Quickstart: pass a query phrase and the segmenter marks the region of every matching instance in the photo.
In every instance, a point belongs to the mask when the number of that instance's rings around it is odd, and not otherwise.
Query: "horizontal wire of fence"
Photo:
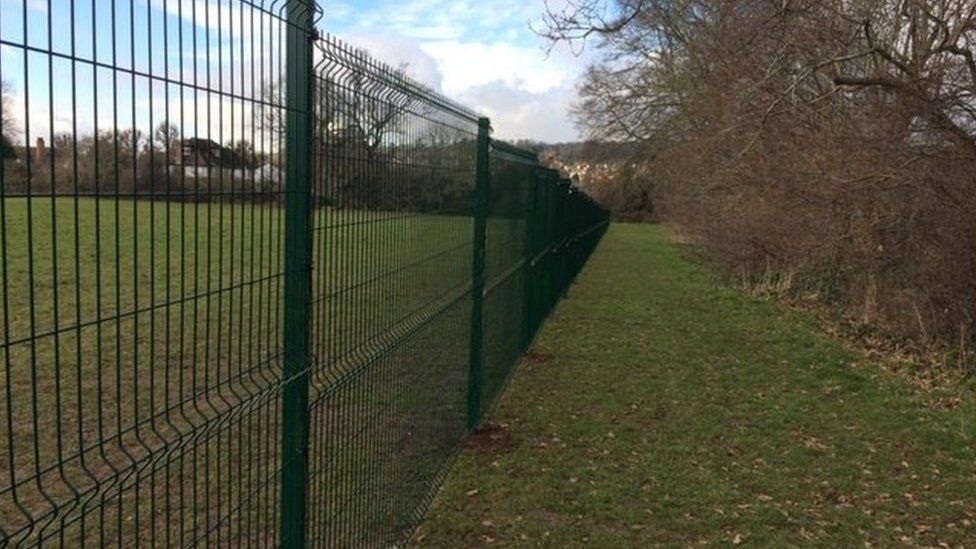
[[[599,242],[608,222],[608,213],[534,155],[491,138],[491,122],[333,37],[318,36],[318,6],[304,1],[187,0],[115,1],[49,0],[45,6],[27,0],[0,3],[0,79],[3,83],[0,164],[0,546],[393,546],[408,540],[465,439],[481,424],[543,324]]]

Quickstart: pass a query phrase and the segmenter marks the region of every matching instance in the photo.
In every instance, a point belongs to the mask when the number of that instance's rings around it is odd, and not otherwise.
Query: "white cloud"
[[[326,27],[354,45],[367,49],[376,57],[395,66],[406,62],[415,78],[493,118],[497,136],[510,139],[527,138],[551,141],[577,140],[578,133],[570,119],[569,110],[576,95],[575,87],[583,62],[561,46],[547,55],[543,42],[529,27],[529,20],[538,20],[545,8],[542,0],[497,0],[490,2],[471,0],[411,0],[407,2],[382,0],[365,9],[347,0],[327,7]]]
[[[496,137],[509,140],[526,139],[548,142],[560,142],[577,140],[580,136],[569,116],[569,110],[576,96],[574,87],[557,87],[538,93],[517,89],[502,81],[498,80],[466,91],[459,96],[461,100],[492,119]]]
[[[541,93],[567,84],[573,76],[567,68],[554,62],[548,62],[540,49],[532,47],[519,47],[508,43],[458,42],[433,42],[422,44],[422,48],[438,62],[444,77],[444,90],[450,94],[457,94],[469,89],[500,80],[515,88],[535,93]]]
[[[577,70],[571,57],[547,59],[542,49],[502,43],[424,41],[400,35],[355,34],[344,38],[355,46],[365,48],[375,57],[394,66],[405,63],[409,66],[408,72],[416,79],[492,118],[497,136],[504,139],[529,139],[552,142],[577,140],[579,135],[569,116],[569,110],[576,96],[575,85]]]
[[[406,64],[411,77],[493,118],[498,137],[511,139],[526,138],[550,141],[567,141],[579,138],[568,112],[575,97],[575,85],[582,63],[562,48],[547,56],[540,41],[528,28],[527,21],[541,13],[542,1],[502,0],[488,3],[471,0],[412,0],[408,2],[382,1],[371,9],[364,9],[351,0],[327,4],[325,26],[353,45],[367,50],[376,57],[394,66]],[[253,32],[249,29],[234,29],[233,18],[239,13],[226,8],[226,0],[148,0],[155,10],[167,9],[170,16],[175,15],[175,7],[183,5],[183,18],[220,13],[221,28],[235,36],[235,44],[241,43],[239,34]],[[67,130],[71,120],[56,117],[51,125],[49,113],[32,112],[46,101],[34,100],[31,104],[31,135]],[[270,52],[237,47],[234,53],[257,59],[271,58]],[[220,83],[228,90],[250,90],[249,74],[244,76],[243,86],[231,87],[229,71],[223,71],[226,81]],[[267,16],[257,15],[256,28],[276,26]],[[226,106],[216,103],[208,107],[224,119]],[[275,80],[269,65],[259,78]],[[156,62],[153,71],[159,74],[165,64]],[[184,56],[203,55],[200,51],[183,51]],[[26,112],[27,105],[19,103],[17,111]],[[94,121],[78,120],[84,126],[92,126]],[[218,123],[211,131],[227,129]],[[212,72],[221,67],[212,63]],[[27,0],[36,4],[47,0]],[[0,48],[8,61],[6,48]],[[192,80],[192,73],[182,75]],[[222,58],[213,52],[211,58]]]
[[[368,34],[345,36],[342,38],[354,46],[367,50],[372,56],[393,66],[398,67],[403,64],[407,64],[407,72],[412,78],[442,92],[444,79],[442,70],[436,59],[422,49],[420,45],[416,40],[395,36],[387,36]]]

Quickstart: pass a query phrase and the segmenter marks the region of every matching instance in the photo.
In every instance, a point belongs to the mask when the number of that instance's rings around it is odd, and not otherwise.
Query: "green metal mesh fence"
[[[606,228],[608,214],[532,155],[491,138],[488,121],[337,40],[313,32],[318,8],[302,1],[154,0],[145,2],[50,0],[43,11],[26,1],[0,3],[0,80],[4,81],[3,162],[0,168],[0,545],[231,546],[391,546],[409,539],[457,452],[501,392],[544,321],[586,261]]]

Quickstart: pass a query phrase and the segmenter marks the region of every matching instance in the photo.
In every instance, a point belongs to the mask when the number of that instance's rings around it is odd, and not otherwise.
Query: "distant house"
[[[182,141],[180,145],[175,151],[178,155],[176,163],[187,166],[203,166],[237,169],[247,167],[247,161],[233,149],[220,145],[212,140],[200,138],[190,138]]]
[[[254,170],[254,182],[258,190],[266,192],[277,192],[283,190],[285,183],[285,173],[277,167],[271,164],[266,163]]]
[[[235,150],[221,145],[209,139],[199,138],[189,138],[183,140],[177,145],[172,147],[170,151],[170,171],[182,172],[188,177],[204,178],[209,177],[219,177],[222,170],[229,170],[234,179],[247,179],[253,169],[247,160]]]
[[[28,145],[12,145],[8,140],[4,139],[5,143],[4,148],[9,145],[13,152],[13,156],[9,157],[4,154],[3,157],[5,161],[15,161],[26,165],[37,166],[44,166],[48,158],[49,151],[43,138],[37,138],[33,147]]]

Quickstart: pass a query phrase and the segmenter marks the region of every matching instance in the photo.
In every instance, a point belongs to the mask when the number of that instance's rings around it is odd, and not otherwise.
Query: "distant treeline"
[[[132,129],[88,135],[58,134],[50,144],[39,138],[32,147],[11,145],[11,139],[3,138],[2,196],[10,197],[51,194],[191,201],[262,201],[280,199],[285,186],[284,150],[259,151],[247,140],[232,141],[222,145],[205,138],[183,138],[176,127],[163,122],[152,135]],[[453,168],[471,160],[475,146],[473,139],[443,139],[418,137],[413,140],[379,138],[369,142],[360,131],[320,132],[315,135],[314,151],[319,160],[314,163],[312,193],[318,205],[340,208],[422,211],[442,210],[447,205],[469,202],[470,176]]]

